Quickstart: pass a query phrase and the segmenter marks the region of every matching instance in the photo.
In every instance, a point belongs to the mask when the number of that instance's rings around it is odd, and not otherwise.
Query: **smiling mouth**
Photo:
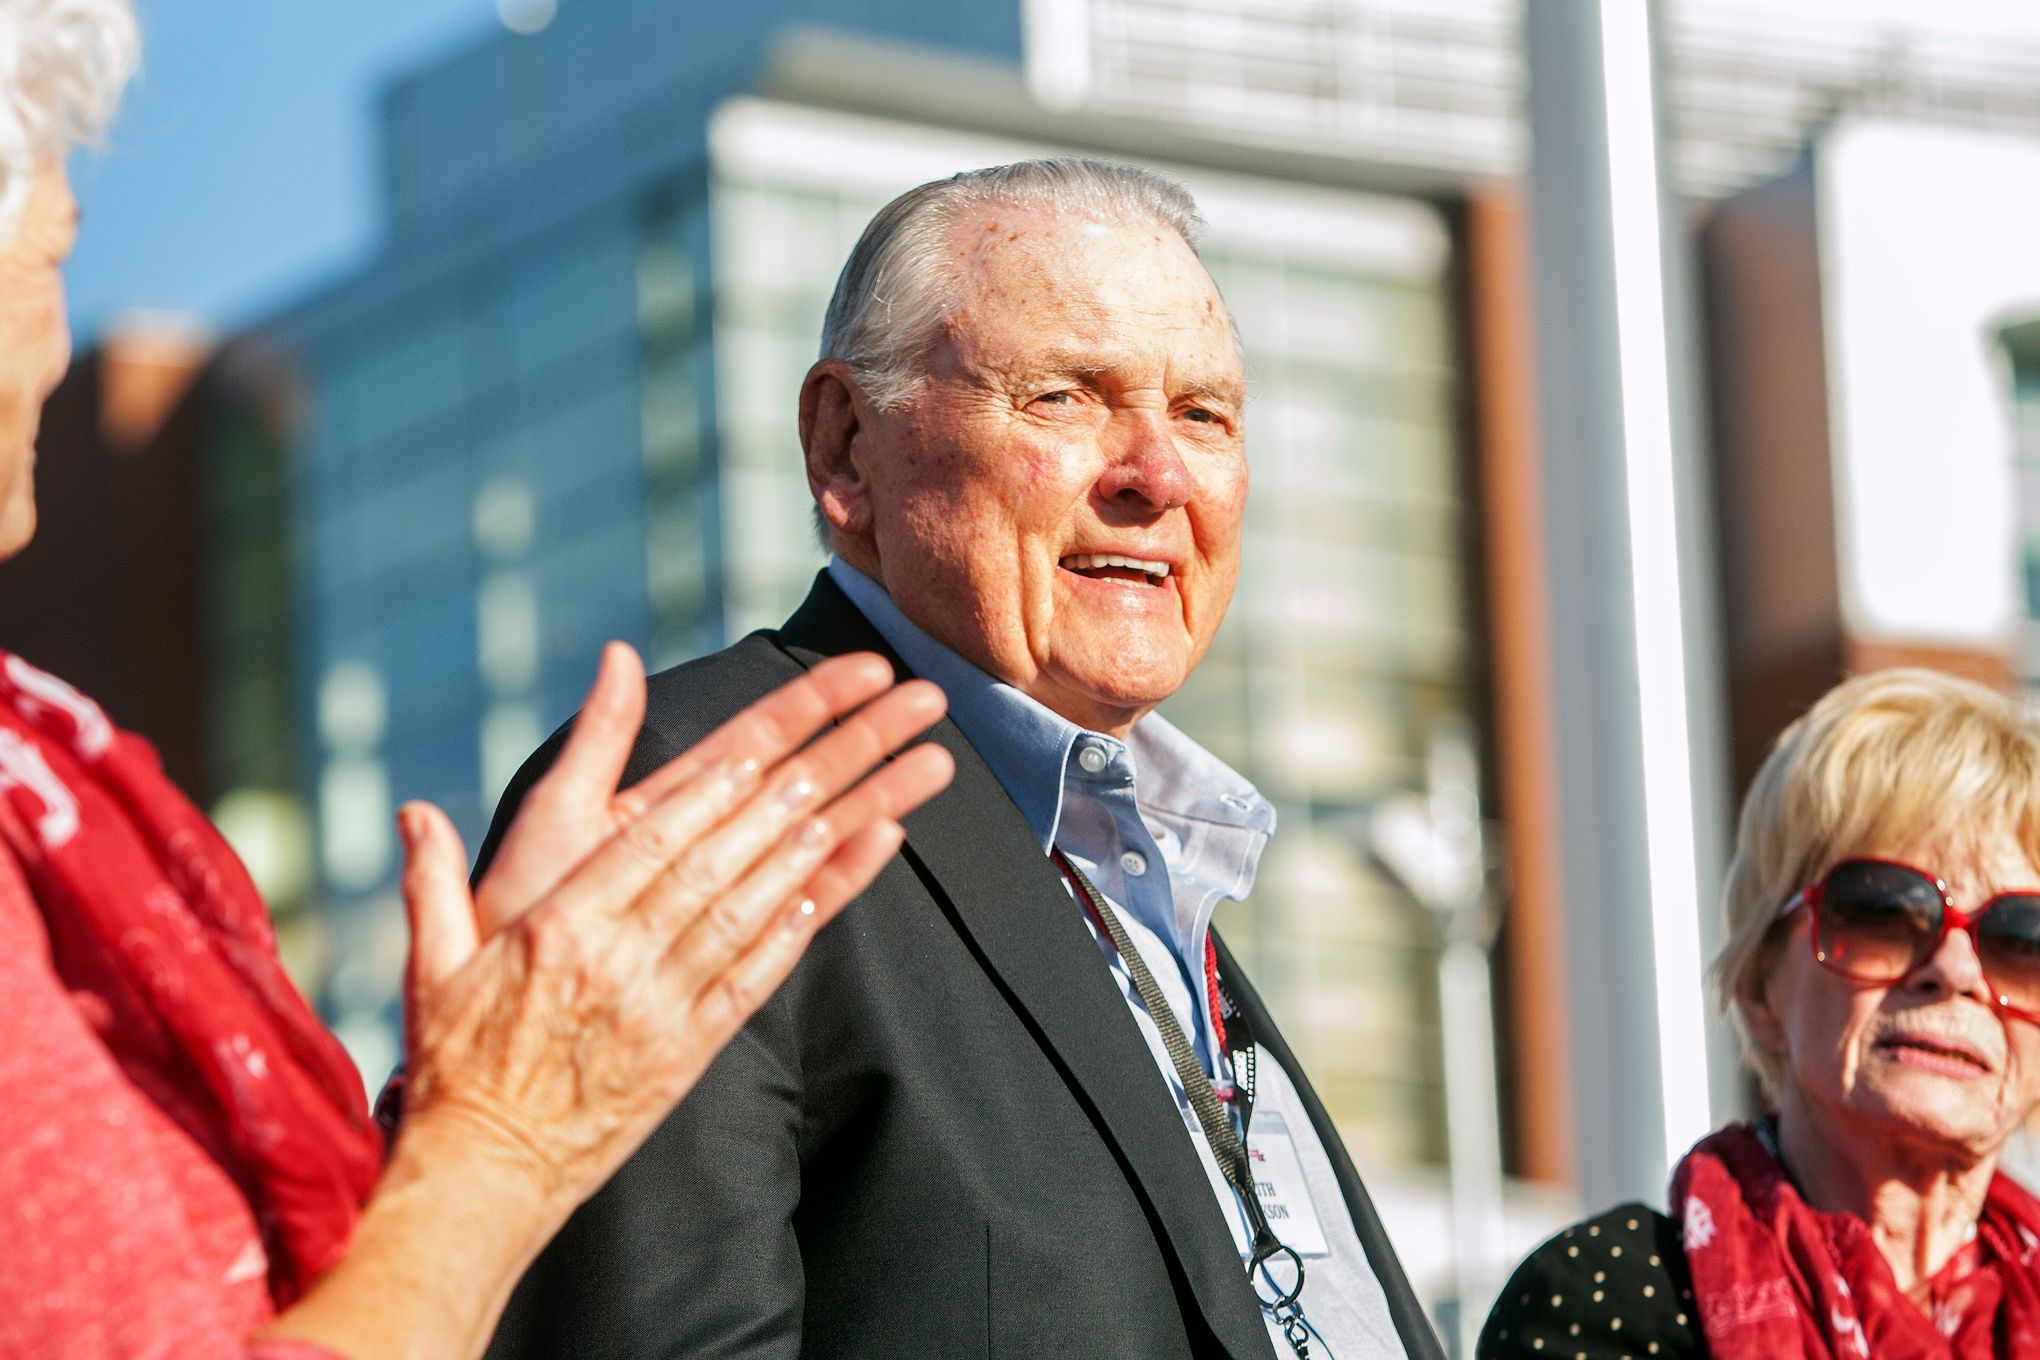
[[[1172,569],[1169,563],[1135,558],[1116,554],[1072,554],[1061,559],[1059,565],[1064,569],[1093,580],[1112,581],[1143,587],[1161,587],[1170,575]]]

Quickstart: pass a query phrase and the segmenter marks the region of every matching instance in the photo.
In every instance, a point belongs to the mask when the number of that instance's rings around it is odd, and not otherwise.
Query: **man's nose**
[[[1194,490],[1189,470],[1168,427],[1166,416],[1142,412],[1125,414],[1113,423],[1119,425],[1117,445],[1098,485],[1107,502],[1150,514],[1186,505]]]

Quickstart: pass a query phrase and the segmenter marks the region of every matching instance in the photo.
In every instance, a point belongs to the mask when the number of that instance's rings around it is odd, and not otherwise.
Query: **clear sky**
[[[179,311],[223,328],[258,316],[360,258],[375,242],[380,216],[375,106],[388,77],[499,29],[495,0],[136,0],[144,32],[143,67],[103,151],[82,153],[74,164],[84,223],[67,280],[81,343],[110,316],[135,307]]]

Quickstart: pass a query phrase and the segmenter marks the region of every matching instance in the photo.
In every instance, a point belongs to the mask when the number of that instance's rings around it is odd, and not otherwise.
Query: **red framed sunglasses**
[[[1779,920],[1804,904],[1812,918],[1811,941],[1816,960],[1831,972],[1864,984],[1895,984],[1930,959],[1950,932],[1961,931],[1969,936],[1996,1005],[2007,1013],[2040,1025],[2040,887],[1998,893],[1971,912],[1957,908],[1944,881],[1916,867],[1887,859],[1856,857],[1836,862],[1818,881],[1798,891],[1780,905]]]

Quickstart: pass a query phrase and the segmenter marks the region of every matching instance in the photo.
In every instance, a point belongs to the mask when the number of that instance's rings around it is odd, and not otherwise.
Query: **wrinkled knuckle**
[[[534,975],[555,975],[579,969],[584,951],[583,934],[577,923],[569,916],[561,912],[539,911],[527,916],[519,925],[529,967]]]
[[[716,904],[704,917],[700,925],[706,943],[714,955],[724,957],[739,953],[752,935],[752,924],[748,913],[727,898]]]
[[[737,749],[748,754],[777,749],[782,742],[782,726],[767,713],[748,712],[738,720],[735,736]]]
[[[657,818],[641,818],[630,823],[622,833],[622,840],[631,853],[647,864],[664,864],[672,860],[683,847],[674,828]]]
[[[633,823],[640,821],[648,814],[652,805],[640,788],[634,787],[618,791],[613,797],[612,806],[615,814],[626,822]]]
[[[605,1043],[614,1053],[635,1055],[641,1058],[655,1053],[664,1043],[665,1037],[650,1008],[642,1006],[624,1006],[611,1018]]]
[[[696,1008],[696,1013],[710,1033],[718,1036],[734,1032],[763,1001],[758,988],[742,979],[725,973],[714,980],[704,989]]]
[[[893,745],[892,729],[900,725],[900,721],[895,714],[880,712],[868,708],[846,718],[841,726],[859,752],[882,751]]]

